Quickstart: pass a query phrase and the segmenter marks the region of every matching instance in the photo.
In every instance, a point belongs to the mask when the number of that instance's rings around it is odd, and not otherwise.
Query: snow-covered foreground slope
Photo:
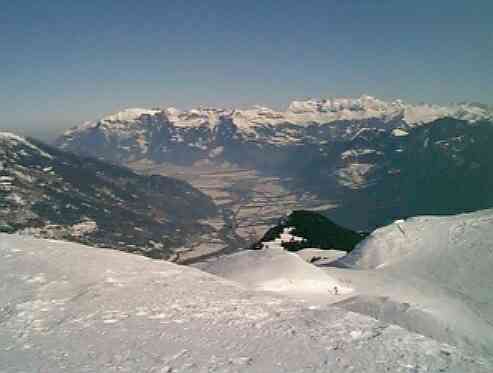
[[[345,258],[339,262],[352,270],[328,269],[329,274],[336,275],[341,280],[345,279],[360,291],[369,295],[390,297],[391,300],[409,303],[413,312],[408,310],[402,313],[404,325],[410,324],[412,330],[426,329],[429,335],[458,344],[476,344],[489,351],[493,352],[493,277],[491,273],[493,266],[493,210],[485,210],[479,212],[446,217],[419,217],[397,222],[376,231]],[[421,311],[426,313],[425,323],[431,319],[440,320],[438,323],[420,325],[415,319]],[[365,307],[356,299],[349,305],[350,309],[366,312]],[[372,306],[373,310],[367,309],[368,313],[373,314],[382,312]],[[368,304],[368,298],[361,303]]]
[[[261,292],[252,292],[230,282],[194,269],[124,253],[87,247],[76,244],[0,235],[0,371],[5,372],[111,372],[115,371],[138,372],[247,372],[349,372],[492,372],[493,363],[477,356],[466,355],[458,349],[370,318],[330,306],[310,307],[302,302]]]
[[[352,311],[372,316],[382,321],[397,324],[411,331],[470,350],[488,354],[493,354],[493,277],[490,272],[493,267],[493,209],[476,213],[445,217],[421,217],[397,222],[376,231],[347,256],[334,262],[345,268],[316,267],[304,262],[294,254],[276,248],[250,252],[244,252],[202,264],[203,270],[231,279],[251,288],[281,292],[297,299],[301,298],[312,304],[334,304]]]

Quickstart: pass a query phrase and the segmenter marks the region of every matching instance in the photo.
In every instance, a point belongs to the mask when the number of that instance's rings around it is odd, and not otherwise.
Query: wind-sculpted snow
[[[306,303],[264,293],[252,292],[230,282],[194,269],[124,253],[61,242],[0,235],[0,371],[5,372],[210,372],[396,372],[491,372],[493,368],[491,360],[467,354],[456,348],[358,314],[328,306],[311,307]]]
[[[346,308],[397,323],[412,330],[458,345],[469,345],[493,353],[493,277],[490,272],[493,265],[493,209],[479,212],[446,217],[419,217],[397,221],[386,227],[377,230],[345,257],[338,261],[340,265],[351,268],[346,270],[333,268],[328,269],[328,273],[341,281],[345,279],[355,290],[356,297],[343,303]],[[396,303],[407,304],[407,309],[394,312],[385,312]]]
[[[375,268],[384,271],[417,276],[427,280],[432,284],[440,285],[464,298],[488,306],[493,312],[493,277],[490,272],[493,265],[493,210],[484,210],[479,212],[446,217],[418,217],[396,222],[373,233],[352,252],[342,260],[345,264],[354,268],[365,269]]]

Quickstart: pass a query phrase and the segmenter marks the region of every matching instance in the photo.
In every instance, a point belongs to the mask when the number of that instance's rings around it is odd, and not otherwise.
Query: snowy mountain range
[[[423,104],[418,105],[406,104],[401,100],[388,102],[369,96],[365,95],[358,98],[312,99],[291,102],[285,112],[276,111],[267,107],[259,106],[244,110],[236,109],[207,108],[203,107],[186,111],[181,111],[173,107],[162,109],[147,109],[131,108],[114,114],[108,115],[94,122],[90,122],[66,132],[65,136],[74,135],[92,128],[104,127],[109,132],[118,130],[127,131],[130,124],[152,119],[166,121],[179,128],[200,127],[214,128],[226,120],[230,120],[242,135],[253,134],[258,127],[277,126],[288,123],[300,126],[305,126],[313,123],[324,124],[339,121],[355,121],[369,119],[380,119],[387,123],[399,119],[408,126],[415,126],[442,118],[447,117],[474,122],[493,118],[493,111],[484,105],[465,103],[446,106]]]
[[[129,109],[69,130],[55,142],[58,147],[78,154],[94,156],[115,163],[126,164],[143,160],[158,164],[164,163],[187,166],[200,164],[233,165],[254,169],[266,174],[288,178],[296,190],[310,191],[336,202],[342,208],[330,210],[329,215],[338,222],[350,228],[368,230],[397,218],[419,214],[456,213],[493,206],[493,197],[485,196],[484,185],[491,185],[493,170],[490,150],[493,145],[493,110],[480,104],[459,104],[448,106],[407,104],[401,101],[386,102],[370,96],[357,98],[293,101],[283,113],[262,106],[246,110],[204,108],[182,111],[173,108],[161,109]]]
[[[363,96],[359,98],[343,98],[328,100],[317,100],[293,101],[285,112],[276,111],[266,107],[258,106],[246,110],[209,108],[202,108],[183,111],[174,108],[158,109],[128,109],[76,127],[66,132],[56,143],[62,148],[81,153],[93,154],[115,161],[128,161],[146,158],[158,161],[180,159],[175,153],[179,151],[183,152],[182,146],[186,146],[191,154],[185,157],[182,161],[191,161],[203,158],[213,159],[221,156],[230,141],[254,142],[259,146],[265,145],[284,146],[308,143],[322,145],[334,140],[350,140],[358,136],[362,130],[375,129],[388,132],[394,136],[405,136],[409,129],[443,118],[451,118],[473,122],[493,119],[493,111],[483,106],[468,104],[460,104],[449,106],[404,104],[401,100],[386,102],[370,96]],[[106,148],[113,145],[112,152]]]
[[[173,248],[180,247],[196,236],[209,232],[213,228],[198,221],[217,213],[216,207],[211,199],[185,182],[161,176],[140,176],[128,169],[88,158],[81,158],[35,141],[26,139],[10,133],[0,132],[0,231],[21,233],[58,239],[63,239],[138,253],[157,258],[170,258],[173,254]]]

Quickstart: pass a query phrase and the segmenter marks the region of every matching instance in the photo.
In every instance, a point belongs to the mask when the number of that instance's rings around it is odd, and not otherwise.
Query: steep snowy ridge
[[[485,210],[474,213],[443,217],[418,217],[399,221],[377,230],[345,257],[338,260],[338,264],[351,269],[345,270],[330,268],[327,272],[341,281],[345,280],[364,296],[346,302],[345,307],[393,322],[433,337],[460,345],[474,345],[493,353],[493,278],[490,271],[493,266],[493,210]],[[390,312],[391,304],[408,304],[400,311]]]
[[[447,271],[436,271],[437,266],[449,264],[441,262],[438,258],[448,256],[455,259],[458,266],[472,266],[478,270],[486,271],[490,264],[487,260],[493,260],[493,247],[491,243],[493,239],[493,209],[467,214],[443,217],[429,216],[415,217],[404,220],[399,220],[385,227],[378,229],[362,242],[344,259],[344,263],[351,267],[362,269],[369,269],[401,266],[406,267],[411,260],[428,264],[424,267],[420,265],[412,268],[430,274],[430,269],[435,268],[434,277],[439,275],[449,277]],[[473,279],[477,280],[481,278],[483,273],[475,270],[472,277],[468,276],[461,278],[454,276],[453,280],[463,284]],[[478,288],[471,284],[470,289]],[[432,259],[438,262],[430,263]],[[467,271],[463,275],[470,275]]]
[[[340,372],[376,373],[385,372],[407,372],[487,373],[493,370],[493,361],[488,357],[468,352],[343,309],[326,305],[317,305],[266,293],[249,291],[233,283],[194,269],[114,251],[97,249],[70,243],[0,234],[0,354],[1,370],[8,373],[43,371],[56,373],[117,371],[140,372]]]

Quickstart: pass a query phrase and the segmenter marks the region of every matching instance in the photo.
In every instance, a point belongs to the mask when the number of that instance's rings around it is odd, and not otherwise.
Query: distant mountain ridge
[[[177,165],[214,164],[232,164],[287,178],[296,189],[312,191],[339,204],[340,208],[328,212],[329,216],[342,225],[358,230],[369,230],[398,218],[424,213],[429,214],[453,214],[493,206],[493,197],[485,196],[482,185],[490,185],[493,166],[489,161],[493,142],[493,111],[482,105],[465,103],[448,106],[407,104],[399,100],[388,102],[369,96],[357,98],[293,101],[284,113],[260,106],[245,110],[233,110],[202,108],[186,111],[174,109],[130,109],[69,130],[57,140],[56,145],[62,149],[83,155],[90,155],[118,164],[144,160],[156,163],[169,163]],[[427,194],[428,190],[436,197],[436,201]],[[460,191],[460,198],[452,197]]]
[[[37,236],[68,240],[139,253],[158,258],[169,258],[173,253],[173,248],[182,246],[194,237],[210,230],[210,226],[199,223],[200,219],[215,215],[218,211],[211,199],[185,182],[161,176],[140,176],[126,168],[109,164],[90,158],[81,158],[33,140],[20,137],[10,133],[0,132],[0,231],[32,233]]]
[[[343,140],[349,140],[357,136],[362,129],[375,127],[390,132],[396,136],[411,128],[446,117],[473,122],[493,119],[493,112],[480,105],[466,104],[458,104],[451,106],[425,105],[414,105],[406,104],[399,100],[388,102],[369,96],[362,96],[358,98],[346,98],[315,100],[293,101],[284,113],[260,106],[245,110],[210,108],[202,108],[183,111],[174,108],[158,109],[128,109],[76,127],[64,133],[56,142],[60,148],[83,154],[93,155],[117,162],[125,162],[142,159],[151,159],[156,161],[179,160],[188,163],[205,158],[218,160],[232,142],[254,143],[258,146],[281,146],[298,145],[308,142],[312,144],[325,145],[327,137]],[[330,129],[324,128],[331,124]]]

